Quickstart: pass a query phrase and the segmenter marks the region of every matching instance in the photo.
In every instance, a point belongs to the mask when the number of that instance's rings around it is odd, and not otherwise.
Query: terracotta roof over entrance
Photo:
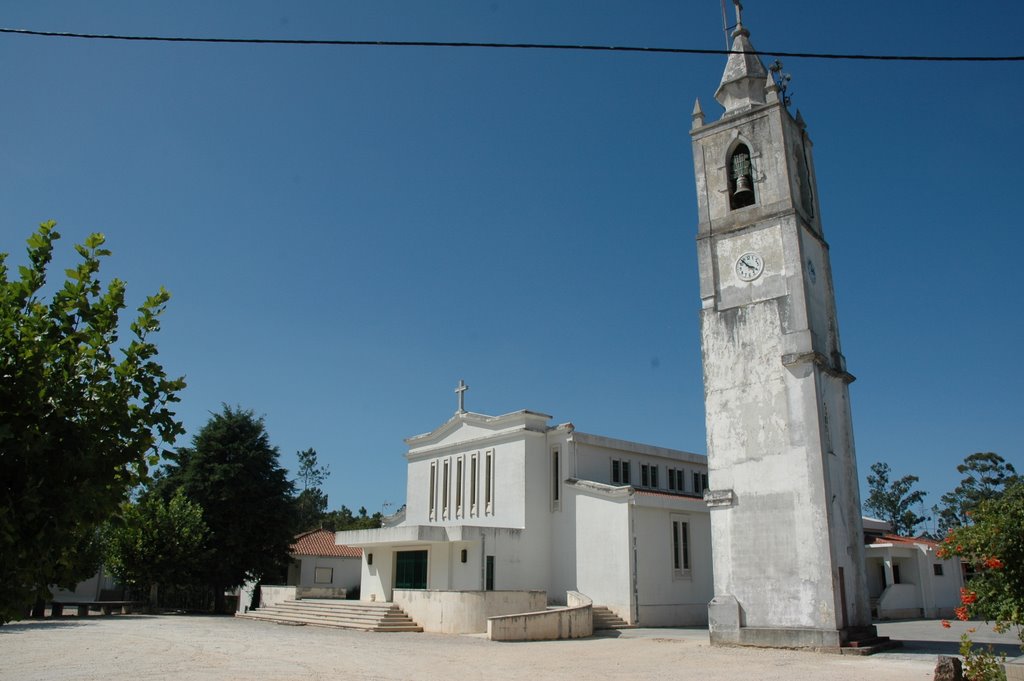
[[[363,551],[359,548],[346,545],[339,545],[335,543],[335,532],[328,530],[319,529],[306,532],[297,536],[289,551],[294,555],[318,556],[327,557],[361,557]]]
[[[879,536],[872,537],[872,544],[898,544],[911,545],[920,544],[934,547],[938,546],[939,542],[922,536],[922,537],[913,538],[890,534],[886,534]]]

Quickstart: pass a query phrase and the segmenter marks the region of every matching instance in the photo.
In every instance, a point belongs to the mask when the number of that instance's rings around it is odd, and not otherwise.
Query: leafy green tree
[[[989,452],[968,455],[963,463],[957,466],[958,472],[964,476],[959,485],[952,491],[941,496],[941,504],[933,509],[938,519],[938,528],[940,535],[945,535],[950,529],[972,523],[969,514],[983,501],[998,498],[1008,485],[1015,483],[1019,478],[1013,466],[996,453]]]
[[[105,531],[106,567],[122,584],[150,594],[151,605],[157,605],[155,596],[158,587],[187,586],[200,575],[205,563],[209,530],[203,519],[202,508],[188,499],[180,488],[168,501],[153,493],[144,494],[137,503],[126,505],[121,517],[109,522]]]
[[[311,448],[297,453],[299,463],[297,478],[302,485],[302,489],[296,498],[298,521],[296,534],[300,532],[320,527],[327,512],[328,496],[322,491],[321,486],[329,475],[329,466],[319,466],[316,450]]]
[[[120,312],[125,308],[125,283],[114,277],[103,287],[99,274],[101,260],[110,254],[102,234],[93,234],[75,248],[81,258],[78,266],[65,270],[66,280],[46,298],[47,270],[59,235],[53,222],[46,222],[28,240],[28,264],[18,267],[18,278],[9,278],[5,254],[0,254],[0,424],[0,623],[23,617],[32,601],[48,596],[48,584],[71,586],[96,571],[94,540],[100,524],[113,514],[158,458],[159,442],[172,442],[183,430],[169,407],[185,384],[181,378],[170,380],[157,360],[157,348],[150,337],[160,329],[159,318],[170,296],[164,289],[145,299],[130,327],[133,337],[126,347],[116,348],[121,330]]]
[[[250,411],[224,405],[221,412],[213,415],[193,439],[192,446],[168,455],[171,462],[156,488],[167,497],[179,488],[203,509],[203,517],[210,531],[207,559],[200,574],[205,583],[214,589],[216,611],[224,612],[224,590],[242,585],[248,579],[259,580],[276,576],[286,567],[295,524],[294,488],[279,463],[279,449],[271,445],[263,421]]]
[[[974,574],[961,594],[962,605],[956,611],[957,617],[964,620],[974,617],[996,622],[997,629],[1003,631],[1015,628],[1024,646],[1024,481],[1017,479],[1008,485],[1002,494],[979,502],[972,512],[972,524],[952,529],[942,543],[938,552],[939,557],[958,556],[974,567]]]
[[[877,462],[871,466],[872,473],[867,476],[869,495],[864,504],[865,512],[890,523],[896,535],[912,536],[917,528],[926,518],[913,512],[912,507],[921,503],[926,493],[922,491],[913,489],[919,480],[918,476],[908,475],[894,481],[890,481],[891,470],[889,464],[882,462]]]

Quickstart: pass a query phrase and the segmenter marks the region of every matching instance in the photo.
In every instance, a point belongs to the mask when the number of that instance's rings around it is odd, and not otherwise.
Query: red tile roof
[[[890,534],[884,534],[880,536],[873,537],[872,544],[905,544],[909,545],[922,544],[934,547],[938,546],[939,542],[922,536],[916,538],[906,537]]]
[[[329,530],[319,529],[306,532],[297,536],[289,551],[295,555],[300,555],[330,557],[361,557],[362,549],[345,545],[339,545],[335,543],[335,533]]]

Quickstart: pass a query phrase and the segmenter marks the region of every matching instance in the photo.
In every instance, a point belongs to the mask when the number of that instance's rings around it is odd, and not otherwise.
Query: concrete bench
[[[63,615],[64,607],[77,607],[77,614],[81,617],[88,616],[90,609],[99,609],[105,615],[111,615],[116,609],[118,613],[125,614],[130,614],[134,608],[145,606],[144,602],[136,601],[114,600],[106,600],[102,601],[83,601],[63,602],[53,601],[51,604],[51,617],[59,617]]]

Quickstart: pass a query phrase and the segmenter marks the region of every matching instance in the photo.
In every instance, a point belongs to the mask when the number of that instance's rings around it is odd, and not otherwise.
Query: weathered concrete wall
[[[564,608],[488,618],[487,623],[487,633],[490,640],[501,641],[558,640],[587,637],[593,635],[593,619],[592,600],[576,591],[567,595],[568,606]]]
[[[394,589],[393,602],[403,609],[408,615],[428,632],[456,634],[473,633],[482,633],[486,631],[488,618],[501,615],[534,611],[545,607],[547,600],[546,591],[451,591]]]
[[[847,385],[850,380],[840,348],[828,248],[823,240],[808,135],[774,96],[767,97],[765,105],[735,111],[708,125],[698,115],[692,133],[699,208],[698,251],[702,305],[701,320],[710,483],[714,498],[711,510],[716,594],[710,615],[713,641],[773,645],[837,646],[841,628],[869,625],[858,481]],[[750,151],[755,204],[731,208],[729,158],[740,143]],[[748,252],[763,260],[763,269],[751,276],[740,276],[737,263]]]

